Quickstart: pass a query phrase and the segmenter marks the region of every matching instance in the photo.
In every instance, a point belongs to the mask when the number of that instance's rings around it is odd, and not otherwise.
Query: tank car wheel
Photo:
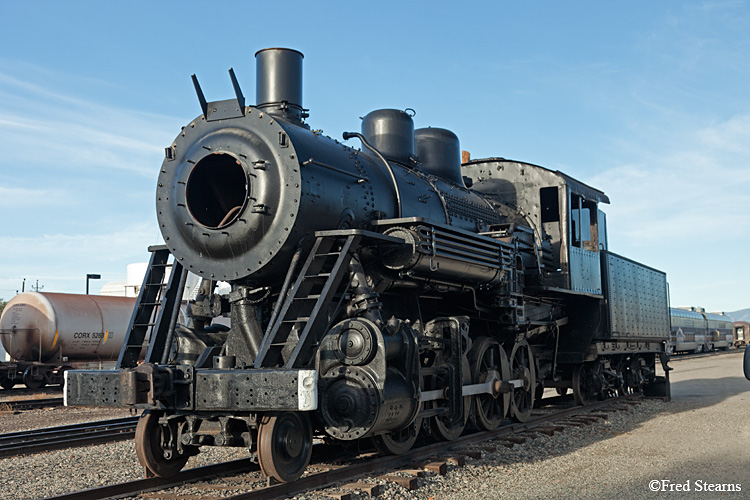
[[[373,444],[377,451],[385,455],[400,455],[405,453],[410,450],[416,441],[422,423],[422,419],[416,419],[413,423],[403,429],[385,434],[372,437]]]
[[[484,383],[493,376],[500,381],[506,381],[510,379],[510,367],[507,355],[497,341],[488,337],[481,337],[474,344],[470,352],[470,358],[472,377],[472,383],[477,384]],[[500,393],[496,391],[492,394],[479,394],[475,396],[475,413],[477,425],[480,429],[490,431],[496,429],[507,415],[509,410],[511,397],[510,393]]]
[[[32,367],[28,367],[25,371],[23,375],[23,381],[25,386],[29,389],[33,390],[38,389],[44,386],[45,384],[44,380],[38,380],[33,378],[32,371]]]
[[[468,421],[471,411],[472,396],[467,396],[463,398],[463,417],[459,423],[451,425],[445,416],[438,416],[430,418],[430,429],[433,436],[439,440],[452,441],[460,437]],[[471,384],[471,376],[470,367],[467,359],[464,355],[462,359],[463,384]]]
[[[750,380],[750,349],[746,348],[744,353],[743,356],[743,371],[746,378],[746,379]]]
[[[166,413],[159,410],[145,410],[138,421],[135,436],[135,442],[136,454],[140,463],[155,475],[159,477],[169,477],[175,475],[183,468],[190,457],[190,453],[178,454],[173,452],[168,458],[162,448],[162,429],[158,420]]]
[[[4,389],[9,390],[15,386],[16,382],[13,380],[2,380],[4,381],[0,382],[0,386]]]
[[[533,357],[529,344],[525,340],[514,344],[510,357],[510,380],[522,380],[523,385],[519,388],[514,389],[511,400],[511,414],[512,418],[519,422],[525,422],[530,416],[533,409],[535,392],[536,389],[535,368]]]
[[[308,414],[300,412],[284,412],[279,414],[267,415],[262,418],[258,431],[258,458],[261,469],[265,476],[283,483],[295,481],[302,475],[310,460],[312,449],[312,429]]]
[[[590,403],[595,399],[603,399],[602,394],[601,382],[599,374],[601,367],[597,361],[580,364],[576,367],[573,373],[573,393],[576,404],[584,406]]]

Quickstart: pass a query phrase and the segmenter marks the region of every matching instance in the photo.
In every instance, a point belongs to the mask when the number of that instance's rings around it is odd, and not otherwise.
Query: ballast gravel
[[[517,500],[548,499],[679,499],[750,498],[750,454],[747,450],[750,439],[750,430],[744,424],[750,411],[750,382],[742,377],[742,351],[718,357],[673,362],[672,383],[673,401],[646,400],[636,405],[620,405],[621,410],[608,412],[608,419],[579,427],[570,426],[550,437],[542,434],[527,437],[526,443],[507,448],[497,441],[467,448],[483,453],[478,460],[467,456],[465,466],[449,465],[445,476],[429,472],[417,480],[418,488],[410,492],[392,482],[373,477],[358,481],[382,484],[381,498],[387,500],[411,499],[426,500],[490,499]],[[143,472],[137,461],[132,440],[118,443],[0,459],[0,498],[33,499],[141,478]],[[30,428],[69,423],[66,418],[93,420],[121,416],[108,409],[106,415],[87,413],[101,410],[52,409],[13,415],[0,413],[0,432],[19,431],[23,421]],[[246,457],[242,449],[207,448],[187,464],[191,467]],[[330,498],[329,493],[341,491],[340,487],[295,496],[296,500],[314,500]],[[189,487],[169,490],[180,495],[196,492]],[[363,492],[351,491],[352,499],[373,498]],[[223,494],[237,493],[229,488]]]

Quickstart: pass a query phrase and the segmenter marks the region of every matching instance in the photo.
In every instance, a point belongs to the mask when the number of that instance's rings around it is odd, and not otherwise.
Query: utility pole
[[[32,290],[36,292],[42,291],[41,290],[45,287],[43,286],[44,285],[40,286],[38,280],[36,280],[36,286],[32,285]]]

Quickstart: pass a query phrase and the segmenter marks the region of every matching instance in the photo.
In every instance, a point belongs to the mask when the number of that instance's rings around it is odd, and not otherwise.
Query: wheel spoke
[[[514,419],[520,422],[526,421],[530,416],[533,409],[534,399],[534,391],[536,390],[535,367],[532,356],[531,349],[528,343],[525,340],[514,344],[511,354],[512,379],[522,379],[524,383],[522,387],[514,389],[512,401],[511,414]]]
[[[376,436],[372,438],[373,444],[377,450],[384,454],[391,455],[398,455],[403,454],[410,450],[417,438],[419,430],[421,426],[421,418],[417,420],[402,430]]]

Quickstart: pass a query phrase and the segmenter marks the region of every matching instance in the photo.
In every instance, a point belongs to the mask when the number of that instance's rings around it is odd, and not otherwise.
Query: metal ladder
[[[328,323],[326,306],[331,302],[348,270],[348,266],[353,252],[357,249],[362,235],[351,232],[347,234],[318,234],[313,247],[286,299],[280,297],[284,302],[276,319],[269,327],[265,334],[254,363],[255,368],[273,367],[282,365],[286,368],[297,368],[306,366],[309,362],[313,344],[318,341]]]
[[[187,272],[179,262],[168,263],[170,253],[165,245],[149,247],[151,257],[117,363],[117,369],[136,367],[139,363],[139,356],[150,328],[151,332],[144,362],[165,364],[172,338],[184,288]],[[172,270],[167,284],[163,283],[168,267]]]

